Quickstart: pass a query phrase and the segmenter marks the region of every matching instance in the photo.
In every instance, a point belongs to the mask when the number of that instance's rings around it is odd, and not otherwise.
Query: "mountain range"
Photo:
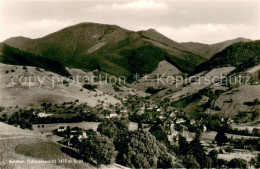
[[[126,76],[130,82],[132,79],[132,75],[136,73],[143,74],[148,74],[154,71],[160,62],[165,60],[177,68],[184,73],[191,73],[198,69],[199,65],[207,63],[209,59],[215,58],[215,55],[222,51],[227,47],[240,42],[250,43],[252,40],[241,38],[226,41],[210,45],[206,44],[190,42],[184,43],[179,43],[170,39],[153,29],[135,32],[130,30],[125,29],[115,25],[111,25],[91,23],[82,23],[68,27],[38,39],[32,39],[24,37],[13,37],[1,42],[0,49],[5,56],[9,57],[10,54],[4,53],[3,49],[5,45],[15,48],[14,50],[20,50],[34,55],[37,57],[50,59],[59,62],[66,67],[78,68],[85,70],[99,70],[117,76]]]

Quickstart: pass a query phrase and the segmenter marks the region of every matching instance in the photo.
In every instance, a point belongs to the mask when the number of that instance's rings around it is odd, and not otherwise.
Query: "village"
[[[197,136],[200,140],[200,143],[206,153],[207,154],[214,150],[218,150],[218,158],[222,159],[226,159],[227,156],[235,158],[239,158],[244,160],[245,164],[249,165],[251,160],[259,153],[259,141],[260,131],[258,126],[241,129],[235,128],[237,126],[232,118],[226,118],[204,114],[196,119],[190,119],[185,116],[182,110],[172,108],[168,106],[169,102],[168,100],[160,101],[160,104],[156,104],[146,99],[130,96],[122,105],[110,106],[107,108],[102,108],[102,104],[95,106],[99,113],[96,114],[98,121],[85,121],[69,123],[44,124],[44,128],[41,124],[34,124],[34,130],[46,136],[48,139],[53,140],[63,145],[76,149],[84,138],[85,139],[94,134],[100,135],[101,130],[99,128],[108,121],[124,119],[129,119],[130,122],[128,128],[130,131],[141,130],[147,131],[151,133],[159,140],[170,146],[176,147],[180,146],[180,141],[184,139],[190,144]],[[40,118],[46,119],[52,115],[51,113],[41,112],[36,114]],[[80,114],[89,113],[87,106],[75,114]],[[224,132],[221,132],[215,129],[220,128]],[[251,145],[254,141],[255,145]]]

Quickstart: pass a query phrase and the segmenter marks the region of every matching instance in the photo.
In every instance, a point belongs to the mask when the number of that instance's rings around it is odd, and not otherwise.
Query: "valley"
[[[260,45],[259,40],[254,41],[244,38],[239,38],[209,45],[195,42],[178,43],[170,39],[153,29],[141,31],[132,31],[113,25],[90,23],[81,23],[61,30],[37,39],[18,37],[9,38],[0,44],[0,147],[0,166],[4,168],[85,168],[221,168],[259,167],[260,153],[260,100],[260,54]],[[10,159],[21,161],[26,160],[53,160],[64,159],[72,162],[57,164],[21,164],[9,163]]]

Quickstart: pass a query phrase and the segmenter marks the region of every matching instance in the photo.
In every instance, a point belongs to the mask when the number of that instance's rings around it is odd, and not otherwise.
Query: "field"
[[[234,158],[240,158],[245,160],[249,162],[251,158],[256,156],[257,154],[257,152],[253,153],[254,152],[247,151],[241,152],[243,151],[238,152],[237,149],[235,153],[232,153],[220,154],[217,156],[221,159],[227,160],[229,161]]]
[[[236,89],[232,92],[228,92],[230,91],[224,93],[216,100],[215,105],[216,106],[220,107],[223,113],[227,115],[233,115],[237,113],[239,111],[252,111],[253,109],[252,109],[254,106],[254,111],[255,110],[260,108],[260,106],[259,105],[253,106],[248,106],[243,103],[249,102],[253,102],[255,98],[260,98],[260,85],[247,85],[249,84],[241,86],[240,87]],[[231,100],[233,101],[231,103],[225,102],[228,100],[232,99]]]
[[[248,129],[250,131],[251,131],[255,128],[256,128],[260,129],[260,124],[255,125],[241,124],[234,124],[230,125],[233,126],[231,127],[235,129],[236,128],[241,130]]]
[[[39,136],[36,135],[36,132],[25,130],[20,129],[16,127],[5,124],[1,122],[0,125],[1,130],[0,131],[0,168],[3,169],[18,169],[20,168],[37,169],[51,168],[56,169],[61,169],[64,167],[57,166],[50,164],[33,164],[27,165],[26,163],[22,164],[9,163],[11,162],[8,160],[18,161],[26,161],[28,158],[15,152],[15,148],[17,145],[24,144],[36,144],[41,143],[44,139]]]
[[[226,75],[236,68],[234,67],[225,67],[221,68],[217,68],[213,69],[207,73],[207,72],[197,74],[195,77],[200,77],[192,83],[189,84],[190,81],[192,81],[193,80],[185,79],[183,81],[179,81],[171,86],[170,89],[173,89],[171,90],[175,91],[177,86],[178,89],[178,87],[182,89],[169,95],[168,96],[173,100],[177,100],[182,97],[193,94],[204,88],[209,86],[220,81],[222,76]],[[187,85],[185,85],[183,84],[188,83]],[[169,90],[169,88],[166,89]]]
[[[236,158],[240,158],[245,160],[248,162],[250,161],[252,157],[255,157],[258,153],[259,155],[259,151],[251,151],[243,149],[234,149],[234,153],[220,153],[218,154],[218,158],[230,161],[231,159]],[[215,132],[203,132],[201,135],[201,141],[202,145],[211,149],[212,147],[210,146],[216,146],[216,144],[212,144],[212,140],[213,142],[217,133]],[[234,137],[232,138],[237,139],[245,138],[243,139],[255,138],[259,138],[257,137],[250,136],[246,136],[231,134],[226,134],[228,138]],[[189,137],[193,138],[195,135],[195,133],[188,133]],[[216,148],[219,149],[219,147]]]
[[[64,166],[70,168],[94,168],[94,167],[86,163],[85,163],[79,159],[76,162],[76,159],[71,158],[71,157],[63,152],[68,151],[67,149],[56,143],[47,141],[39,141],[39,142],[28,144],[20,144],[15,147],[15,152],[18,154],[20,154],[25,156],[31,158],[46,160],[56,160],[52,162],[55,162],[57,166],[58,165]],[[64,161],[59,161],[62,160]]]
[[[215,132],[203,132],[201,136],[201,139],[209,143],[210,143],[214,140],[217,133]],[[226,134],[228,138],[234,137],[232,138],[237,139],[245,138],[244,139],[254,138],[258,138],[259,137],[251,136],[245,136],[233,134]]]
[[[0,139],[4,137],[1,136],[5,135],[3,136],[11,136],[9,137],[14,136],[34,136],[37,134],[33,131],[29,130],[25,129],[27,130],[20,129],[20,128],[9,125],[2,122],[0,122]]]

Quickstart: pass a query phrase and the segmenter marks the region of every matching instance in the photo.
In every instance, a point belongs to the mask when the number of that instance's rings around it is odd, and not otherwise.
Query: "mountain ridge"
[[[215,55],[217,53],[222,51],[223,50],[227,47],[235,43],[240,42],[249,42],[253,41],[253,40],[245,38],[239,37],[237,38],[220,42],[212,44],[207,44],[195,42],[183,42],[182,44],[190,51],[196,54],[198,54],[205,57],[209,59]]]
[[[238,41],[247,41],[243,38],[240,38],[216,44],[210,45],[195,43],[196,45],[192,47],[191,43],[179,43],[174,41],[153,29],[144,30],[135,32],[116,25],[101,24],[85,22],[67,27],[40,38],[32,39],[20,36],[7,39],[2,43],[17,48],[23,51],[51,59],[61,62],[64,66],[88,70],[93,70],[97,69],[110,74],[129,77],[136,73],[150,73],[156,68],[155,65],[158,65],[160,61],[165,60],[175,66],[184,73],[190,73],[194,71],[196,67],[209,59],[209,54],[212,55],[227,46]],[[140,63],[135,62],[131,68],[129,58],[134,58],[140,61]],[[134,67],[142,62],[143,68],[138,69]],[[146,60],[141,60],[136,58],[136,56],[146,58]],[[155,62],[149,62],[152,57]],[[154,51],[156,53],[151,53],[150,51]]]
[[[142,32],[136,32],[125,29],[115,25],[111,25],[90,23],[82,23],[68,27],[38,39],[32,39],[21,37],[7,39],[3,43],[21,50],[44,57],[50,58],[61,62],[64,66],[90,70],[99,69],[113,75],[122,75],[129,76],[134,73],[139,73],[137,72],[130,72],[128,64],[129,62],[127,53],[134,56],[137,50],[141,52],[140,56],[147,56],[148,54],[153,55],[149,50],[157,51],[157,54],[165,57],[169,54],[172,62],[179,66],[180,69],[191,73],[195,68],[195,66],[205,61],[206,60],[202,57],[186,51],[182,46],[161,34],[156,31],[152,31],[150,30]],[[149,71],[144,73],[150,73],[154,70],[148,68]],[[154,64],[159,64],[161,59],[157,60]],[[150,62],[144,62],[144,64],[149,66]],[[142,36],[142,34],[146,34],[147,38]],[[142,48],[146,50],[138,50]],[[151,56],[155,58],[158,56]],[[192,65],[188,67],[187,65]]]

